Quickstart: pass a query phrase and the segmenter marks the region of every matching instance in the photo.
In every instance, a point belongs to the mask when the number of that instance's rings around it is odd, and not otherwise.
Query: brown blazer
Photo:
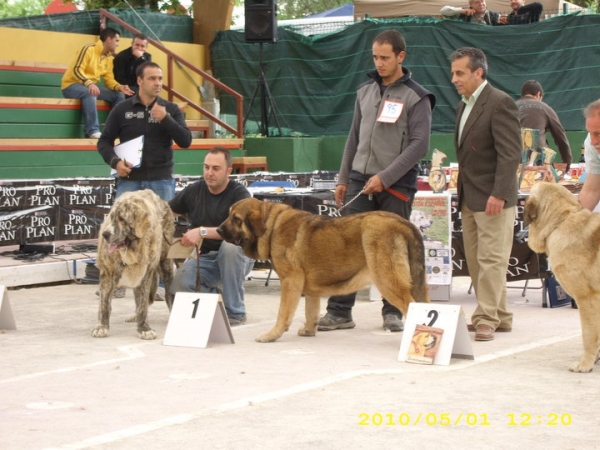
[[[466,105],[461,101],[458,106],[454,140],[459,167],[457,189],[460,209],[464,200],[469,209],[475,212],[485,212],[487,201],[490,195],[502,198],[506,201],[504,208],[513,207],[517,204],[518,190],[517,170],[521,160],[522,148],[518,109],[513,99],[505,93],[491,86],[488,82],[479,96],[465,124],[460,142],[458,142],[458,133],[461,115]]]

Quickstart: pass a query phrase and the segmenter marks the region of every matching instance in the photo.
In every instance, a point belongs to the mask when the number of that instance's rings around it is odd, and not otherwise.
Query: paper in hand
[[[144,137],[143,135],[115,146],[114,150],[117,156],[128,163],[133,164],[131,167],[134,168],[140,167],[142,158],[144,141]],[[111,171],[111,176],[116,176],[117,172],[114,168]]]
[[[167,255],[167,258],[172,259],[186,259],[196,257],[196,247],[194,246],[190,247],[186,247],[181,244],[181,239],[177,237],[173,242],[171,246]]]

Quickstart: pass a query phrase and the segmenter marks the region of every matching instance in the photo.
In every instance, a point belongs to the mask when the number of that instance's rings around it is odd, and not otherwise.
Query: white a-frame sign
[[[221,297],[217,294],[178,292],[176,294],[165,333],[163,345],[180,346],[206,348],[209,343],[235,343],[231,329]]]
[[[4,285],[0,285],[0,330],[16,330],[16,326],[6,288]]]
[[[440,365],[449,365],[451,357],[467,359],[474,359],[471,342],[467,328],[465,317],[460,305],[442,305],[430,303],[419,303],[411,302],[406,317],[405,327],[398,356],[398,361],[406,361],[417,324],[421,324],[430,327],[441,328],[443,332],[437,351],[433,360],[433,364]]]

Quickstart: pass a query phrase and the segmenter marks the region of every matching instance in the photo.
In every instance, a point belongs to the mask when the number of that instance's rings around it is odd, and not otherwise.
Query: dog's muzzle
[[[217,228],[217,232],[225,241],[235,245],[237,246],[241,246],[242,238],[241,236],[238,236],[237,239],[224,227],[222,225]]]
[[[124,241],[118,243],[112,242],[111,243],[112,234],[111,232],[107,230],[102,235],[105,240],[108,244],[109,245],[108,250],[109,254],[120,248],[124,248],[126,249],[130,246],[130,241],[127,237]]]

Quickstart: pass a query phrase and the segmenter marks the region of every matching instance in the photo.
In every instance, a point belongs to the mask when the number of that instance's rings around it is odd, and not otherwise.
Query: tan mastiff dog
[[[573,372],[590,372],[599,358],[600,344],[600,254],[597,249],[600,242],[600,215],[583,208],[572,193],[562,186],[554,183],[540,182],[532,187],[524,209],[525,224],[529,226],[529,236],[528,245],[534,252],[547,254],[550,268],[563,288],[572,296],[578,305],[582,330],[584,353],[580,360],[568,369]]]
[[[273,329],[255,338],[259,342],[271,342],[277,340],[289,328],[301,296],[305,295],[306,324],[297,333],[302,336],[315,336],[320,310],[320,296],[345,294],[357,291],[373,283],[387,300],[406,314],[410,301],[429,302],[424,263],[424,248],[421,233],[413,224],[397,215],[381,211],[371,212],[336,218],[317,215],[281,204],[263,202],[252,198],[239,201],[231,207],[229,217],[217,230],[225,241],[241,246],[246,256],[259,260],[270,260],[281,281],[281,300],[277,319]]]

